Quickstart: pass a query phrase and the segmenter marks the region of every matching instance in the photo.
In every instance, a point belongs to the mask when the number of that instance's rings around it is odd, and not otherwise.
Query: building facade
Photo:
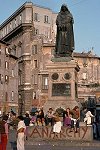
[[[78,77],[78,97],[80,101],[81,99],[81,102],[88,99],[89,96],[96,96],[95,91],[97,91],[97,90],[100,86],[100,57],[99,57],[93,53],[93,49],[87,52],[78,53],[74,53],[74,58],[77,62],[79,65],[80,69]]]
[[[18,87],[17,80],[18,82],[17,68],[16,61],[16,57],[11,55],[9,55],[9,44],[7,44],[7,43],[0,40],[0,96],[1,94],[0,99],[0,109],[1,113],[5,112],[9,112],[11,109],[16,112],[18,109],[18,95],[17,97],[18,90],[17,92]]]
[[[24,112],[29,111],[33,108],[31,107],[40,106],[44,106],[47,101],[48,101],[49,97],[50,89],[49,84],[52,76],[52,72],[50,75],[50,69],[48,69],[48,66],[51,62],[52,64],[51,60],[53,56],[55,47],[56,27],[55,21],[57,16],[57,14],[53,12],[52,11],[51,9],[35,5],[31,2],[27,2],[24,4],[17,10],[6,20],[0,25],[0,39],[5,41],[6,42],[10,43],[9,48],[9,52],[10,56],[14,56],[10,58],[11,66],[11,70],[15,69],[15,85],[13,85],[13,80],[10,80],[10,84],[11,88],[16,88],[13,107],[16,106],[16,110],[18,107],[18,110],[19,114],[26,113]],[[79,66],[80,67],[80,71],[78,74],[78,86],[79,100],[86,100],[87,96],[91,94],[93,95],[93,88],[89,87],[89,85],[96,83],[100,83],[100,61],[99,57],[96,56],[89,53],[89,54],[78,53],[74,53],[73,55],[74,59]],[[19,58],[17,59],[13,60],[15,59],[13,58]],[[67,69],[67,64],[66,67]],[[13,96],[13,91],[12,94]]]
[[[27,2],[23,5],[13,14],[0,26],[0,35],[1,39],[5,41],[10,43],[10,53],[15,56],[18,57],[18,62],[17,60],[18,66],[18,80],[19,78],[18,85],[18,99],[19,99],[18,103],[19,109],[19,114],[21,110],[30,110],[32,106],[32,100],[35,98],[39,97],[39,87],[38,83],[39,81],[38,77],[39,78],[38,74],[42,67],[43,70],[43,65],[41,65],[41,63],[43,61],[42,52],[44,42],[45,44],[49,43],[50,45],[55,42],[55,40],[54,29],[53,24],[55,24],[56,14],[52,12],[49,8],[45,8],[38,6],[31,4],[33,3],[28,2],[27,4]]]

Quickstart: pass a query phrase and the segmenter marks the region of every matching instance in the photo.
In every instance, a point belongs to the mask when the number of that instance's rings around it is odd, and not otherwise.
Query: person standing
[[[73,118],[77,121],[74,122],[75,126],[75,130],[77,134],[79,127],[79,123],[80,119],[79,121],[80,117],[80,111],[79,106],[75,106],[72,111],[71,113],[73,114]]]
[[[91,125],[92,121],[92,117],[93,117],[95,116],[91,113],[92,112],[88,110],[86,114],[85,113],[84,123],[85,121],[87,125]]]
[[[17,150],[25,150],[24,143],[24,139],[26,126],[25,125],[23,116],[18,116],[18,119],[19,123],[18,121],[17,135]]]
[[[54,116],[54,121],[55,123],[53,127],[54,138],[58,138],[58,135],[61,131],[61,126],[62,126],[60,118],[58,113],[56,112],[55,111],[53,118]]]
[[[6,150],[8,139],[8,123],[7,125],[8,116],[6,115],[5,114],[0,122],[0,131],[1,137],[0,150]]]
[[[26,135],[26,141],[28,138],[27,139],[28,132],[28,128],[30,124],[31,119],[30,118],[28,113],[26,113],[24,118],[24,122],[26,127],[26,133],[25,131]]]

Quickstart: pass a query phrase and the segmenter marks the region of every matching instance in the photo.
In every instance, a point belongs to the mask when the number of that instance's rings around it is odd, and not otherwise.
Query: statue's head
[[[61,11],[66,12],[64,11],[68,11],[67,5],[65,4],[64,3],[61,7]]]

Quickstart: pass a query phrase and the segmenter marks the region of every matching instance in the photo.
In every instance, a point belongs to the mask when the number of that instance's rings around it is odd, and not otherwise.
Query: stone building
[[[78,96],[80,102],[81,100],[81,102],[88,99],[89,96],[96,96],[96,94],[97,89],[100,87],[100,57],[96,55],[93,53],[93,49],[87,52],[77,53],[74,52],[73,57],[74,55],[74,58],[77,62],[80,68],[80,69],[78,77]],[[100,95],[99,95],[96,97],[100,97]]]
[[[17,93],[18,85],[17,83],[18,79],[17,70],[16,59],[18,59],[14,56],[9,54],[9,44],[8,44],[5,42],[0,40],[0,110],[1,114],[3,112],[8,112],[12,109],[13,111],[17,112],[18,108],[18,98],[17,94],[18,92]]]
[[[52,59],[55,47],[55,41],[56,27],[55,22],[57,14],[53,12],[52,11],[51,9],[35,5],[31,2],[27,2],[24,4],[17,10],[6,20],[0,25],[0,38],[6,42],[10,43],[9,48],[9,53],[11,54],[9,55],[19,59],[14,60],[13,65],[14,63],[12,70],[15,69],[16,80],[16,84],[15,86],[11,80],[10,84],[11,88],[16,88],[16,95],[13,102],[14,102],[13,106],[17,106],[17,101],[18,103],[18,110],[20,114],[25,113],[25,111],[29,111],[33,108],[31,107],[40,106],[44,106],[49,99],[50,97],[50,93],[51,89],[49,84],[52,79],[52,69],[50,72],[50,67],[51,59]],[[79,100],[81,100],[85,99],[92,93],[93,88],[89,87],[90,83],[100,83],[100,73],[99,69],[100,65],[100,58],[90,53],[84,54],[86,53],[74,53],[73,57],[74,59],[81,69],[80,70],[78,77],[77,85],[78,85]],[[62,75],[63,75],[62,70],[57,74],[60,74],[61,80],[65,80]],[[54,109],[58,107],[57,103],[54,107]],[[54,71],[57,71],[57,67],[56,70],[54,70],[54,69],[52,65],[53,72]],[[91,74],[94,76],[90,78]],[[69,85],[67,89],[68,91],[69,89]],[[14,58],[11,59],[11,63],[13,59]],[[66,63],[66,67],[67,69],[67,65]],[[75,93],[73,93],[74,95],[75,97]],[[18,87],[17,85],[18,82]],[[74,87],[75,89],[75,84]]]
[[[1,24],[0,29],[0,35],[1,39],[5,41],[10,43],[10,53],[15,56],[18,57],[18,61],[15,63],[18,63],[18,80],[19,78],[18,85],[18,96],[19,102],[18,100],[19,110],[19,114],[21,110],[30,110],[32,107],[32,100],[35,99],[39,99],[39,93],[40,91],[38,83],[39,81],[39,75],[38,75],[41,69],[43,69],[43,66],[41,62],[43,61],[42,53],[43,45],[49,43],[51,46],[55,41],[55,37],[54,33],[55,28],[53,25],[55,24],[56,14],[52,12],[53,11],[48,8],[40,7],[41,6],[34,5],[30,2],[26,2],[6,20]]]

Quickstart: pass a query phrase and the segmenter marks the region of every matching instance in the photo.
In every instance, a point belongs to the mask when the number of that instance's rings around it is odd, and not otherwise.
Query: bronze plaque
[[[52,96],[70,96],[71,94],[71,84],[69,83],[53,83],[52,86]]]

